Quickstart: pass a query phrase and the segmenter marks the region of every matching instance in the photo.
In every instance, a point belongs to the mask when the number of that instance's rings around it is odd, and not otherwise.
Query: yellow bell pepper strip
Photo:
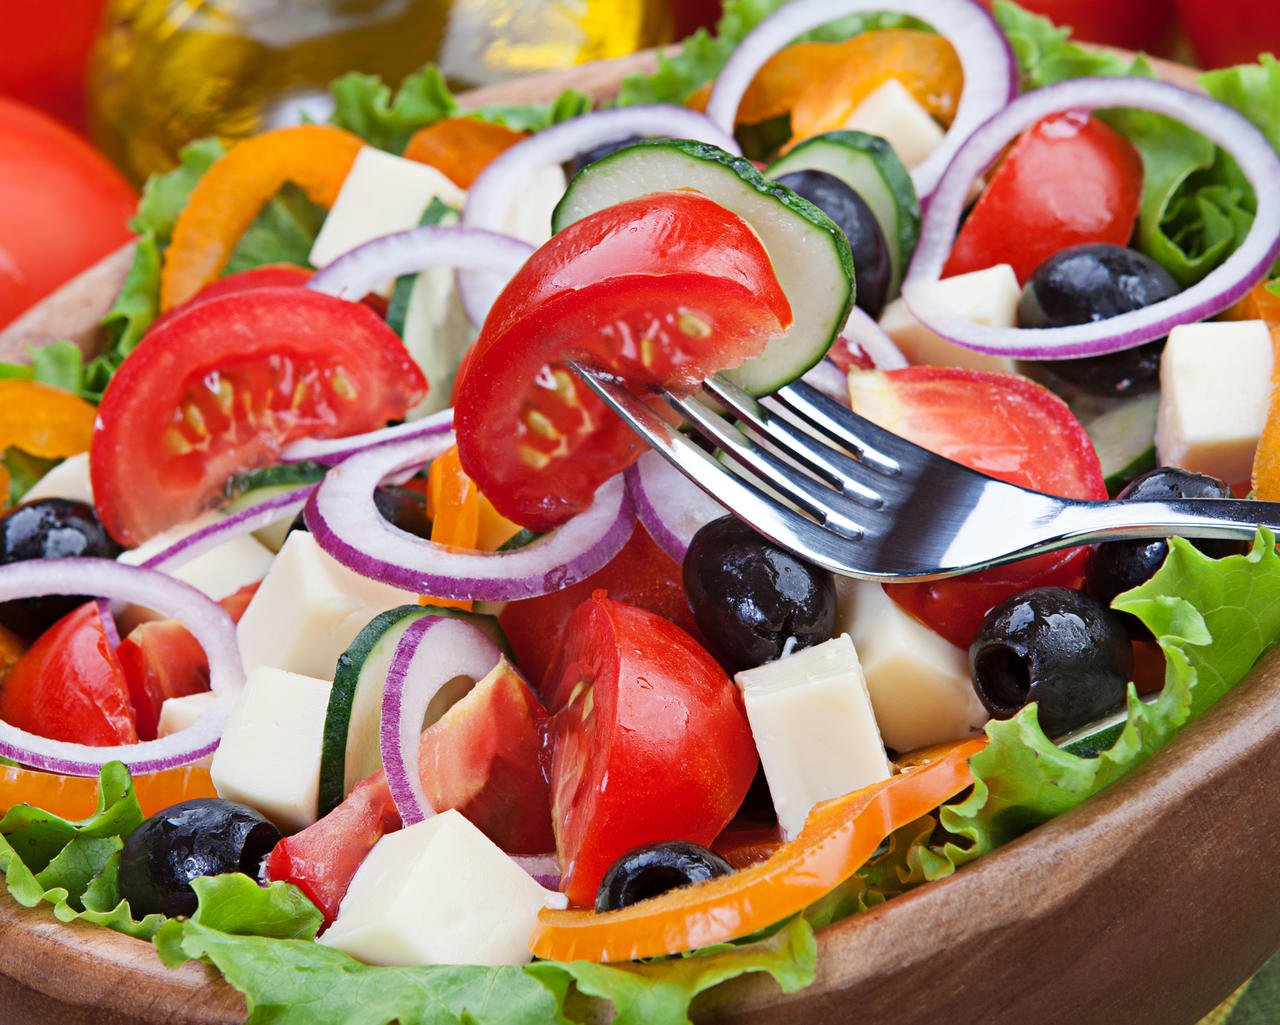
[[[364,141],[355,135],[333,126],[309,124],[273,130],[241,141],[216,162],[197,183],[176,222],[170,244],[165,250],[161,278],[161,310],[167,310],[188,300],[224,269],[238,241],[264,206],[286,182],[299,186],[310,200],[326,208],[331,207]]]
[[[0,455],[12,447],[41,459],[57,459],[87,451],[91,442],[96,411],[92,405],[72,394],[28,380],[14,379],[0,379]],[[0,464],[0,508],[4,508],[8,502],[10,475],[6,467]]]
[[[417,131],[410,139],[402,155],[408,159],[431,165],[442,172],[459,188],[469,189],[480,173],[495,157],[528,136],[500,125],[472,118],[443,118]]]
[[[96,810],[98,798],[98,781],[97,777],[71,776],[12,766],[0,766],[0,813],[15,805],[29,804],[64,818],[73,820],[86,818]],[[134,776],[133,783],[144,816],[148,817],[172,805],[189,799],[217,797],[208,770],[201,766],[192,765]]]
[[[24,643],[20,638],[5,627],[0,626],[0,684],[2,684],[9,671],[22,655],[26,647]]]
[[[1265,321],[1270,331],[1277,360],[1272,376],[1273,385],[1266,422],[1255,453],[1252,471],[1252,486],[1255,497],[1267,501],[1280,501],[1280,298],[1264,284],[1260,283],[1253,288],[1235,309],[1241,319],[1260,319]]]
[[[937,748],[933,755],[916,758],[911,767],[885,781],[815,806],[799,835],[762,863],[703,883],[683,887],[619,910],[603,913],[586,910],[545,910],[540,913],[529,947],[537,957],[565,961],[617,962],[679,953],[743,937],[796,914],[854,875],[889,833],[929,812],[973,782],[967,760],[986,744],[983,737]]]
[[[955,114],[963,86],[963,71],[955,50],[944,37],[931,33],[907,29],[890,29],[865,33],[840,44],[842,59],[829,75],[809,79],[807,87],[797,95],[791,110],[792,145],[805,138],[844,127],[848,119],[868,95],[892,78],[897,79],[927,111],[945,125],[949,125]]]

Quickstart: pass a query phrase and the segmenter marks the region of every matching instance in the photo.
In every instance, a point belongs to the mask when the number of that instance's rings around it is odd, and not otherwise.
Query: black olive
[[[1090,550],[1086,563],[1086,589],[1108,607],[1116,596],[1149,580],[1164,562],[1169,550],[1167,541],[1162,538],[1107,542],[1095,546]],[[1166,500],[1186,498],[1230,498],[1230,487],[1220,479],[1174,467],[1158,467],[1134,479],[1116,496],[1120,500]],[[1219,558],[1247,552],[1249,542],[1212,539],[1195,539],[1190,542],[1210,558]],[[1130,634],[1134,639],[1150,639],[1151,633],[1140,620],[1130,614],[1120,614]]]
[[[779,658],[787,649],[796,650],[830,639],[836,613],[834,577],[830,572],[806,562],[780,548],[731,515],[705,524],[693,537],[683,563],[683,582],[696,622],[714,653],[723,661],[739,669],[751,668]]]
[[[1019,306],[1019,325],[1025,328],[1051,328],[1104,320],[1169,298],[1181,291],[1176,281],[1162,265],[1135,250],[1110,244],[1087,244],[1064,249],[1042,262],[1027,281]],[[1101,356],[1046,362],[1042,365],[1055,376],[1091,394],[1121,396],[1153,391],[1158,385],[1159,365],[1165,339],[1158,339],[1130,349]]]
[[[576,154],[569,162],[569,176],[571,177],[589,165],[598,161],[611,154],[640,141],[642,137],[633,133],[620,138],[606,142]]]
[[[37,559],[90,556],[114,559],[122,549],[106,532],[90,504],[59,498],[49,498],[21,505],[0,519],[0,564]],[[88,600],[91,596],[51,596],[10,601],[0,604],[0,624],[27,639],[36,637],[55,622]]]
[[[426,513],[426,505],[422,497],[409,489],[393,486],[378,486],[374,492],[374,504],[384,519],[408,533],[425,538],[430,536],[432,524]],[[290,531],[307,531],[304,514],[300,512],[290,525]]]
[[[618,910],[677,888],[728,874],[733,870],[728,862],[707,848],[688,841],[668,841],[638,847],[629,851],[616,860],[603,877],[594,905],[598,912]]]
[[[873,318],[878,318],[887,300],[892,271],[887,245],[881,228],[870,208],[858,193],[842,180],[826,172],[815,170],[803,170],[779,176],[776,180],[817,206],[840,227],[847,237],[852,251],[856,285],[856,305]]]
[[[169,917],[194,913],[198,900],[190,885],[197,877],[238,872],[259,879],[260,864],[282,837],[274,825],[248,806],[214,798],[201,798],[181,802],[145,820],[124,840],[117,880],[121,896],[128,900],[135,918],[155,912]]]
[[[1044,587],[1028,590],[999,603],[987,615],[969,650],[970,669],[976,694],[993,718],[1008,719],[1032,702],[1037,702],[1039,724],[1049,737],[1058,736],[1093,721],[1122,705],[1132,668],[1132,648],[1118,615],[1085,593],[1061,587]]]

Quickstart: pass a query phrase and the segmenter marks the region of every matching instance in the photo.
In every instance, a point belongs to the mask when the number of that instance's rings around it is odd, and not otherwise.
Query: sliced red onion
[[[149,608],[183,623],[204,648],[209,663],[211,688],[219,698],[188,728],[160,739],[132,744],[97,747],[40,737],[0,721],[0,755],[31,767],[67,775],[95,776],[106,762],[122,760],[133,773],[153,772],[184,765],[209,755],[215,750],[230,709],[245,680],[233,622],[224,610],[193,587],[155,570],[121,564],[112,560],[86,557],[15,562],[0,567],[0,601],[55,595],[95,594]]]
[[[98,613],[107,642],[113,650],[119,647],[121,639],[116,621],[111,607],[111,603],[108,599],[99,597],[96,601]]]
[[[494,641],[473,623],[456,617],[427,615],[411,623],[399,640],[387,674],[381,709],[380,750],[391,796],[405,826],[416,824],[436,814],[421,784],[419,758],[421,729],[431,700],[445,684],[459,676],[479,681],[497,665],[503,653]]]
[[[1075,79],[1038,89],[1014,101],[970,136],[946,171],[925,213],[921,236],[903,286],[903,296],[913,314],[931,330],[950,341],[976,351],[1029,359],[1053,359],[1098,355],[1126,349],[1168,334],[1176,325],[1204,320],[1230,306],[1264,275],[1280,251],[1280,156],[1250,121],[1230,107],[1211,98],[1168,83],[1133,77]],[[1231,256],[1198,283],[1167,300],[1104,320],[1066,327],[1036,329],[996,328],[979,325],[958,316],[935,296],[932,286],[939,280],[968,197],[970,185],[995,162],[1009,141],[1040,119],[1058,112],[1118,107],[1140,109],[1166,115],[1198,131],[1230,153],[1255,190],[1258,205],[1250,232]]]
[[[930,24],[953,45],[963,68],[964,86],[953,123],[939,147],[910,173],[920,197],[929,196],[957,150],[969,134],[1018,94],[1017,64],[1007,39],[987,9],[970,0],[792,0],[763,20],[738,45],[716,79],[706,107],[707,117],[723,130],[732,132],[740,102],[753,79],[769,58],[802,35],[826,23],[859,12],[892,11],[912,16]]]
[[[894,342],[873,318],[855,305],[851,311],[843,332],[845,338],[855,343],[872,361],[876,369],[883,370],[899,369],[907,366],[909,362]],[[847,402],[847,384],[845,389]]]
[[[848,407],[850,402],[847,374],[828,358],[823,358],[802,376],[804,381],[828,397]]]
[[[509,855],[513,861],[528,873],[540,885],[547,889],[555,891],[559,889],[562,876],[557,855],[553,852],[539,855]]]
[[[534,249],[531,245],[509,235],[470,227],[448,226],[421,226],[376,238],[352,249],[316,273],[307,283],[308,288],[334,296],[358,299],[400,276],[418,273],[435,266],[490,271],[507,280],[526,261]]]
[[[639,520],[657,545],[677,562],[682,564],[693,536],[703,525],[726,514],[728,510],[695,486],[657,452],[645,452],[626,472],[627,491]]]
[[[453,412],[451,407],[426,417],[358,435],[328,439],[304,439],[286,446],[281,455],[282,462],[316,462],[326,465],[335,465],[353,456],[386,444],[417,439],[433,439],[434,444],[424,449],[428,454],[423,456],[423,462],[429,461],[455,443],[452,432]]]
[[[572,585],[603,567],[626,543],[634,524],[634,514],[620,474],[600,487],[590,508],[524,548],[506,552],[476,552],[439,545],[401,530],[380,516],[373,502],[373,490],[385,477],[423,463],[437,441],[429,437],[383,445],[353,456],[329,472],[306,506],[306,522],[322,549],[353,571],[407,591],[447,598],[504,601],[538,596]]]
[[[460,222],[470,228],[500,231],[507,222],[511,209],[522,201],[525,183],[542,168],[565,163],[584,151],[632,136],[685,138],[711,143],[738,156],[741,152],[730,131],[725,132],[698,111],[672,105],[642,105],[596,111],[560,123],[533,135],[503,152],[484,169],[469,191]],[[476,325],[482,324],[498,293],[510,277],[464,272],[458,276],[460,294],[469,316]]]
[[[171,545],[140,563],[141,567],[169,572],[235,538],[250,534],[297,514],[318,485],[310,483],[225,517],[181,538]]]

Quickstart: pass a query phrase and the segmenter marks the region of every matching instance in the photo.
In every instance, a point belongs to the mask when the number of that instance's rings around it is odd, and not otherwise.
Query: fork
[[[1177,536],[1249,540],[1260,524],[1280,533],[1280,503],[1232,499],[1089,501],[1050,496],[998,480],[933,453],[863,418],[804,382],[794,382],[759,400],[718,375],[702,383],[702,391],[719,409],[693,398],[662,392],[655,393],[722,454],[719,459],[700,447],[607,373],[571,361],[570,366],[627,425],[703,491],[768,538],[805,559],[843,575],[876,580],[930,580],[972,572],[1071,546],[1113,540]]]

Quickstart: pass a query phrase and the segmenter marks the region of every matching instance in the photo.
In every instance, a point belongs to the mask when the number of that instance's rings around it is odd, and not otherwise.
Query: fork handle
[[[1064,505],[1051,526],[1074,539],[1072,543],[1091,543],[1114,540],[1176,536],[1225,539],[1252,539],[1258,526],[1265,526],[1280,535],[1280,503],[1238,499],[1215,499],[1206,498],[1159,501],[1133,501],[1071,502]]]

